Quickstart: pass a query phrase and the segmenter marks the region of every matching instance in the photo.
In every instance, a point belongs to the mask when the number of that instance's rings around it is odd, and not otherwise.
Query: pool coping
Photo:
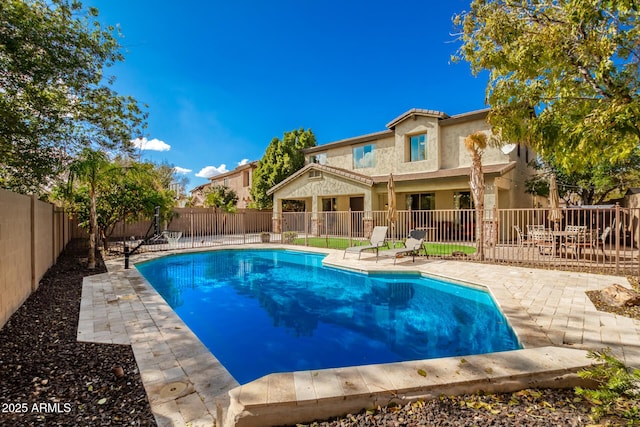
[[[108,274],[85,277],[78,330],[78,340],[131,345],[158,425],[243,425],[290,424],[338,415],[395,401],[403,401],[477,391],[511,391],[534,386],[573,386],[577,378],[576,372],[590,363],[585,350],[612,347],[631,366],[640,366],[640,322],[614,315],[597,312],[588,299],[581,295],[584,289],[600,289],[605,283],[627,281],[620,277],[526,269],[465,262],[421,259],[393,264],[364,255],[361,260],[343,259],[343,251],[283,245],[259,244],[249,248],[283,249],[328,254],[323,263],[330,266],[365,272],[388,271],[414,272],[483,287],[490,292],[516,333],[524,349],[493,354],[269,375],[241,387],[139,273],[135,268],[124,270],[122,260],[108,261]],[[131,259],[136,262],[176,253],[192,252],[183,250],[137,255]],[[562,289],[570,290],[576,304],[584,306],[581,312],[572,309],[574,301],[563,298]],[[629,330],[612,335],[608,328],[618,329],[627,325]],[[512,284],[526,278],[523,290]],[[245,245],[217,248],[222,249],[248,249]],[[529,292],[541,281],[537,294]],[[495,273],[507,279],[495,282]]]

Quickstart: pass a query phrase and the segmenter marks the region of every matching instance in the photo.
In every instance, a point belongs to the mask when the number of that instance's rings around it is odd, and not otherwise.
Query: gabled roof
[[[359,182],[371,187],[374,183],[374,181],[371,177],[353,172],[349,170],[314,163],[310,163],[267,191],[268,196],[272,194],[279,189],[285,186],[310,170],[318,170],[346,178],[350,180]]]
[[[430,117],[432,118],[445,119],[450,117],[445,113],[434,110],[430,110],[413,108],[399,116],[387,124],[386,126],[388,129],[392,129],[399,123],[405,120],[410,117],[415,116]]]

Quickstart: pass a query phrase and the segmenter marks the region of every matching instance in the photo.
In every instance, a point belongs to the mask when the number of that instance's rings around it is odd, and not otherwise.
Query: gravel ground
[[[70,245],[42,280],[39,288],[10,319],[0,332],[0,426],[83,426],[116,425],[150,426],[155,424],[130,346],[83,343],[76,342],[76,335],[83,276],[106,271],[102,262],[95,271],[86,270],[80,261],[87,251],[77,245]],[[590,426],[590,403],[576,397],[572,390],[543,390],[522,390],[509,394],[448,397],[426,402],[417,402],[401,406],[383,407],[335,419],[308,424],[318,426]],[[640,319],[640,307],[614,310],[620,314]],[[599,300],[598,293],[589,293],[593,302],[600,310],[615,311]],[[606,419],[606,425],[625,425],[622,420]]]
[[[146,426],[155,424],[130,346],[87,343],[77,342],[76,338],[83,276],[105,272],[104,264],[93,271],[85,269],[79,260],[87,251],[72,244],[60,257],[56,265],[51,268],[42,280],[39,287],[14,314],[0,331],[0,426],[90,426],[123,425]],[[122,368],[122,375],[115,375],[114,368]]]

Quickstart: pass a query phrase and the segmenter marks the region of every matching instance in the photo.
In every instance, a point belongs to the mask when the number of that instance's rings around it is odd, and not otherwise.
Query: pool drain
[[[188,385],[183,382],[174,382],[164,385],[160,391],[160,395],[162,398],[173,397],[178,397],[187,389]]]

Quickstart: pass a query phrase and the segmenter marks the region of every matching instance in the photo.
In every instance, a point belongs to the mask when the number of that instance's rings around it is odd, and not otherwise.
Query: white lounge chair
[[[415,262],[415,257],[423,246],[424,240],[423,238],[417,239],[412,237],[408,237],[404,243],[405,247],[401,248],[396,248],[385,251],[384,254],[394,257],[394,263],[395,265],[398,255],[403,255],[408,254],[412,255],[412,261]]]
[[[369,245],[358,246],[354,246],[346,248],[342,258],[344,259],[347,253],[358,253],[358,260],[362,252],[366,250],[371,250],[375,251],[376,255],[376,260],[377,262],[379,248],[385,244],[386,236],[388,228],[387,226],[376,226],[372,231],[371,235],[369,239]]]

